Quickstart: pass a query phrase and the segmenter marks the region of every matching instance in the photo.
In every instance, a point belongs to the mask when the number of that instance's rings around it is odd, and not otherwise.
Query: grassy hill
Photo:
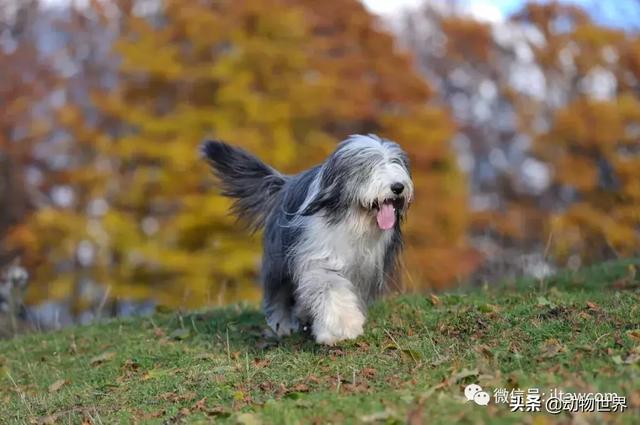
[[[319,346],[301,335],[278,342],[263,335],[264,318],[256,308],[239,306],[189,314],[163,314],[151,318],[119,320],[92,326],[71,328],[55,333],[26,335],[0,342],[0,423],[208,423],[275,424],[304,423],[539,423],[640,423],[640,269],[638,260],[604,264],[574,273],[567,272],[543,282],[523,281],[440,295],[407,295],[388,299],[373,305],[364,337],[332,348]],[[507,404],[494,404],[493,391],[499,388],[537,389],[546,394],[553,388],[571,392],[614,392],[627,397],[628,408],[624,413],[560,414],[513,412]],[[472,382],[481,385],[491,396],[491,403],[484,407],[464,399],[463,388]]]

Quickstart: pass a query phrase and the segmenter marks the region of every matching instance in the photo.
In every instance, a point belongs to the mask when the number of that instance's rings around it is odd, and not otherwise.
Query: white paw
[[[297,319],[292,315],[274,313],[266,319],[269,326],[278,337],[288,336],[295,332],[299,330],[299,323]]]
[[[333,317],[329,317],[314,321],[312,330],[317,343],[328,345],[333,345],[338,342],[343,340],[354,339],[363,334],[363,329],[365,321],[365,317],[358,308],[354,310],[340,313]]]

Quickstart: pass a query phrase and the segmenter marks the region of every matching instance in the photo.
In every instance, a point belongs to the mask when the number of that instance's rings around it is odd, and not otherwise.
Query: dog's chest
[[[346,221],[342,225],[332,226],[325,229],[325,240],[337,269],[356,286],[365,289],[374,285],[379,285],[382,278],[384,259],[386,251],[390,243],[391,237],[391,231],[381,231],[368,223],[352,222]]]

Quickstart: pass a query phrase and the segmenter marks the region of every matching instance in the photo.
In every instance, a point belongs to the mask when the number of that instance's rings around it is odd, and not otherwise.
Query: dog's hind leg
[[[332,345],[341,340],[354,339],[362,334],[365,321],[365,316],[362,304],[351,282],[334,271],[319,267],[318,268],[306,271],[301,278],[296,293],[297,309],[300,315],[308,315],[312,320],[312,333],[318,343]]]

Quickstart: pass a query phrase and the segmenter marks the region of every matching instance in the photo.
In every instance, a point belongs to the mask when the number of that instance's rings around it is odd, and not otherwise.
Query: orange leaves
[[[640,176],[637,158],[633,154],[633,145],[638,143],[637,129],[640,124],[640,102],[628,96],[622,96],[612,101],[597,101],[584,98],[577,101],[558,112],[555,126],[538,142],[537,151],[554,166],[555,182],[575,189],[581,202],[572,206],[552,222],[552,227],[557,244],[557,251],[561,257],[578,252],[588,259],[593,260],[600,258],[607,252],[611,250],[619,255],[634,255],[640,242],[635,230],[640,223]]]
[[[410,57],[396,48],[392,36],[382,31],[376,21],[357,0],[303,1],[273,0],[210,2],[167,0],[145,17],[133,12],[130,2],[120,2],[119,35],[111,53],[80,68],[88,82],[104,77],[99,71],[117,57],[119,66],[109,90],[87,90],[91,106],[68,103],[56,113],[57,125],[68,133],[70,165],[58,178],[73,190],[73,203],[64,208],[39,209],[23,227],[15,229],[15,240],[36,267],[34,288],[60,297],[73,292],[77,275],[110,288],[110,296],[137,299],[153,296],[161,303],[190,306],[256,298],[260,251],[259,236],[251,236],[228,214],[229,202],[216,195],[212,179],[197,151],[204,137],[221,138],[247,149],[286,173],[298,172],[324,160],[336,143],[353,133],[378,132],[399,142],[410,153],[418,193],[408,228],[410,268],[418,268],[425,260],[437,259],[440,270],[458,270],[443,277],[435,267],[421,270],[420,281],[445,282],[470,271],[465,255],[466,186],[448,144],[455,127],[446,111],[428,104],[433,92],[414,68]],[[90,39],[88,27],[70,28],[72,41]],[[79,246],[90,247],[91,261],[83,266],[77,261]]]
[[[577,101],[566,108],[559,111],[556,117],[555,133],[558,137],[558,142],[568,147],[571,146],[587,148],[591,147],[600,148],[604,150],[614,148],[618,140],[624,136],[624,117],[620,112],[618,101],[606,102],[593,101],[585,98]]]
[[[490,48],[493,42],[490,27],[481,22],[468,19],[454,17],[442,20],[442,30],[450,36],[447,39],[447,53],[453,55],[454,59],[479,63],[483,63],[490,59]]]
[[[554,169],[555,175],[558,182],[575,188],[580,191],[587,191],[595,189],[598,185],[598,171],[594,160],[582,156],[574,155],[572,156],[566,155],[561,157],[556,161]]]

